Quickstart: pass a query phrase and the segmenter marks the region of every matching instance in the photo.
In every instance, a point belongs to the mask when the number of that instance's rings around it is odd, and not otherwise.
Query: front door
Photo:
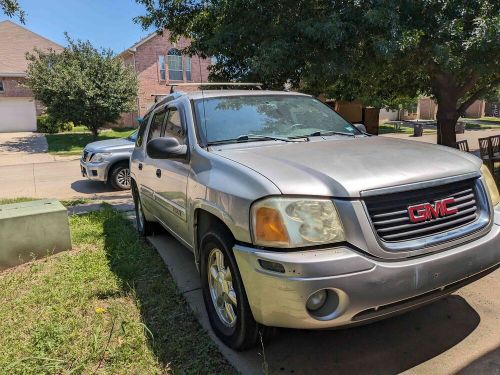
[[[190,166],[188,160],[180,160],[164,159],[162,160],[155,160],[156,172],[155,170],[156,182],[154,186],[156,203],[161,212],[159,219],[166,225],[179,237],[183,240],[187,240],[188,236],[187,223],[187,212],[186,214],[187,202],[186,193]],[[182,144],[187,144],[186,128],[182,108],[178,108],[174,106],[169,106],[167,110],[165,126],[161,135],[165,137],[175,137]]]

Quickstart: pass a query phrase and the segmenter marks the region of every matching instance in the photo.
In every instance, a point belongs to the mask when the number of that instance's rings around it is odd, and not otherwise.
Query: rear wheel
[[[130,177],[130,168],[128,162],[120,162],[112,167],[108,180],[112,187],[116,190],[126,190],[130,189],[131,178]]]
[[[144,214],[142,203],[139,194],[134,183],[132,187],[132,192],[135,208],[136,220],[136,224],[137,230],[140,235],[144,237],[148,236],[153,235],[157,227],[157,223],[151,222],[147,220]]]
[[[235,241],[224,231],[209,229],[200,242],[201,246],[201,262],[200,266],[203,295],[205,304],[211,325],[216,335],[227,345],[236,350],[242,350],[253,347],[260,339],[259,332],[263,332],[266,327],[261,326],[254,320],[232,250]]]

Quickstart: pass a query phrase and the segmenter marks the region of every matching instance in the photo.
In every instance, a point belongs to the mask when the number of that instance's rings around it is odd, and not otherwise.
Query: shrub
[[[73,122],[61,122],[56,120],[48,114],[45,114],[37,117],[37,131],[41,133],[47,133],[51,134],[56,133],[63,131],[69,131],[73,130],[74,126]]]

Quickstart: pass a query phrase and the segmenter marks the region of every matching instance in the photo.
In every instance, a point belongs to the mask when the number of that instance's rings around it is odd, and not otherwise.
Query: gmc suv
[[[131,158],[131,186],[136,208],[137,228],[142,235],[151,235],[159,223],[192,252],[201,277],[204,300],[211,324],[218,337],[230,347],[241,350],[252,346],[269,327],[317,329],[361,324],[403,312],[442,297],[496,269],[500,262],[500,214],[499,193],[490,172],[477,157],[451,148],[369,135],[359,130],[323,103],[308,95],[286,92],[225,90],[173,93],[156,104],[144,117]]]

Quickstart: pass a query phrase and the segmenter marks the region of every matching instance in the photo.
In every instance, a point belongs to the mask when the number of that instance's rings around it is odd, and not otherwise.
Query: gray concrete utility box
[[[0,205],[0,270],[21,264],[34,258],[38,258],[72,248],[67,210],[58,200],[37,200],[28,202]]]

